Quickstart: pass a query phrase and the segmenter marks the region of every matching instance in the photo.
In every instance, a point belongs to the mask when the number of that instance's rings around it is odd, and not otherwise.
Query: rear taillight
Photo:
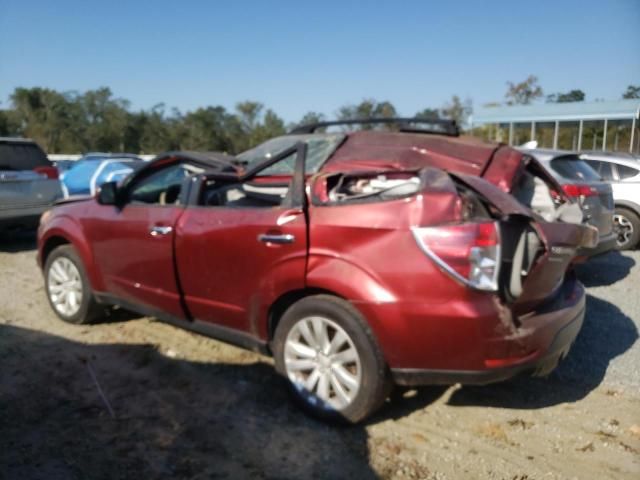
[[[463,284],[479,290],[490,291],[497,291],[500,262],[500,241],[499,226],[495,221],[431,227],[413,227],[412,232],[420,248],[447,273]]]
[[[32,170],[35,172],[41,174],[45,176],[50,179],[58,179],[59,177],[59,173],[57,168],[52,166],[40,166],[42,167],[37,167]]]
[[[593,187],[587,185],[573,184],[566,184],[562,185],[562,189],[567,196],[573,198],[585,197],[598,195],[598,191]]]

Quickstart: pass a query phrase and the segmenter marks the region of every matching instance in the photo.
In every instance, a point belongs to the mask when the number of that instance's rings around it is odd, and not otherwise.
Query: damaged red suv
[[[586,294],[570,269],[577,249],[597,244],[597,230],[583,224],[580,209],[533,158],[506,146],[459,137],[454,123],[395,118],[392,126],[379,127],[389,120],[368,122],[369,131],[330,132],[340,121],[305,126],[235,157],[214,153],[172,152],[163,154],[118,185],[107,182],[95,198],[64,202],[43,215],[37,241],[50,305],[60,318],[71,323],[91,323],[113,304],[248,348],[273,355],[277,371],[285,378],[294,396],[309,412],[324,418],[359,422],[383,403],[391,385],[482,384],[504,380],[519,374],[547,375],[568,352],[583,322]]]

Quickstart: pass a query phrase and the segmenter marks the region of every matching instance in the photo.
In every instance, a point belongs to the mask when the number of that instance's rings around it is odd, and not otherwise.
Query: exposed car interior
[[[286,197],[289,189],[289,183],[284,184],[280,183],[266,185],[254,182],[236,183],[230,183],[214,179],[206,181],[202,192],[200,205],[205,206],[248,207],[270,207],[279,206]]]

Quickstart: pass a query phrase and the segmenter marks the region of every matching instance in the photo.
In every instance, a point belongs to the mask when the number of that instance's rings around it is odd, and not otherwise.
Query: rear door
[[[280,154],[281,160],[296,154],[296,170],[287,188],[282,192],[281,178],[277,179],[271,190],[265,176],[257,187],[255,173],[234,181],[212,177],[201,179],[196,204],[188,207],[177,225],[176,250],[176,262],[186,305],[192,318],[264,337],[266,322],[256,321],[266,318],[268,307],[283,293],[304,288],[308,242],[304,185],[304,161],[306,149],[303,145]]]

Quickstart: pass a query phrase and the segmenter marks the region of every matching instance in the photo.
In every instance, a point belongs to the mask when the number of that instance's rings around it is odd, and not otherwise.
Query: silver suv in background
[[[536,158],[548,172],[552,176],[559,182],[566,195],[575,200],[582,209],[584,222],[597,228],[599,232],[599,243],[595,248],[579,252],[579,255],[591,256],[607,252],[615,248],[617,235],[613,227],[614,203],[611,185],[603,180],[597,172],[592,168],[577,154],[571,151],[544,149],[533,149],[520,147],[520,150]]]
[[[33,141],[28,139],[0,137],[0,231],[9,228],[32,228],[37,226],[42,213],[52,205],[62,194],[60,183],[58,179],[58,172],[43,150]]]
[[[592,167],[605,180],[611,183],[615,205],[614,228],[617,234],[617,248],[621,250],[636,248],[640,241],[640,159],[630,154],[599,152],[586,152],[579,156]]]

